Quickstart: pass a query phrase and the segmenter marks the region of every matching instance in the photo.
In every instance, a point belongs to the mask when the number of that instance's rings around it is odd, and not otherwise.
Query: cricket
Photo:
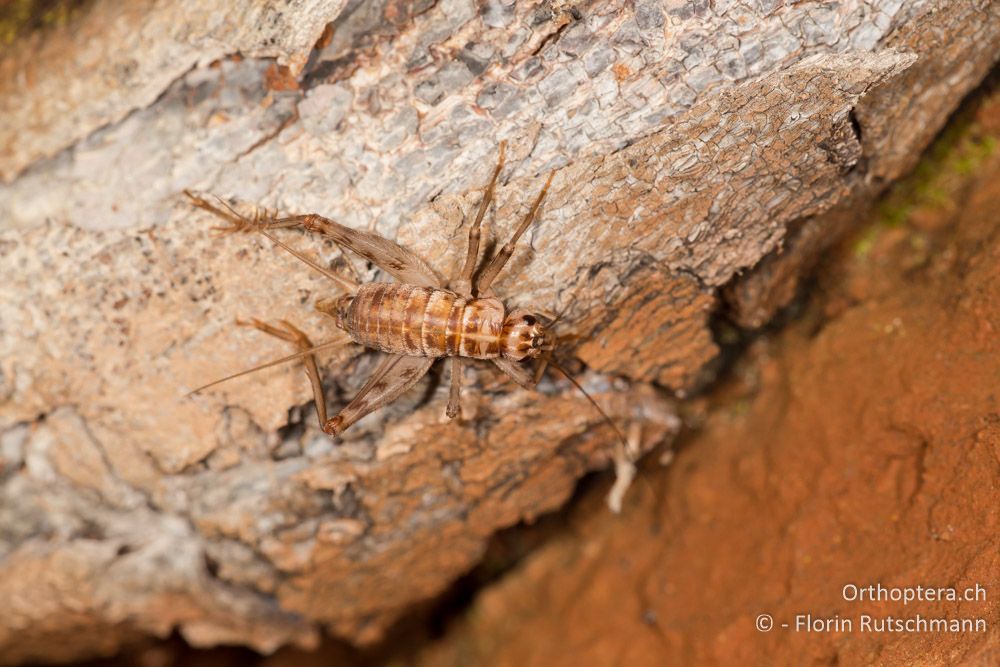
[[[436,359],[451,358],[449,398],[445,414],[452,419],[460,416],[463,366],[467,359],[488,360],[517,384],[529,390],[534,389],[548,366],[557,369],[580,391],[613,429],[621,442],[627,442],[619,429],[574,377],[552,358],[558,340],[550,330],[557,317],[543,325],[543,316],[526,308],[509,311],[491,287],[513,254],[520,238],[534,221],[553,179],[552,173],[508,242],[477,272],[482,221],[492,201],[498,178],[504,166],[506,144],[500,143],[498,160],[469,231],[466,256],[458,276],[444,285],[425,261],[400,245],[377,234],[350,228],[316,214],[281,217],[263,215],[243,216],[220,200],[222,207],[190,192],[185,192],[192,204],[226,221],[228,226],[216,228],[224,233],[258,232],[304,263],[331,279],[344,292],[341,296],[318,299],[316,309],[332,317],[337,328],[353,342],[387,354],[358,394],[336,416],[328,417],[325,396],[315,353],[346,342],[342,337],[314,345],[306,334],[286,320],[274,325],[255,319],[245,323],[267,334],[296,345],[296,353],[214,381],[193,390],[190,395],[229,380],[286,362],[302,359],[313,390],[320,427],[328,435],[337,436],[365,416],[393,402],[427,373]],[[397,281],[363,283],[323,266],[278,239],[275,230],[298,228],[330,238],[337,246],[375,264]],[[534,371],[524,365],[537,362]]]

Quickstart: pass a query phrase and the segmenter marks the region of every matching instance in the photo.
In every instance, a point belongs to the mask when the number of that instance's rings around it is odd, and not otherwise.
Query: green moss
[[[66,25],[91,0],[0,0],[0,46],[9,46],[18,38],[33,31]]]
[[[997,148],[997,138],[992,136],[985,136],[976,141],[970,142],[964,154],[960,155],[955,162],[955,168],[957,173],[963,176],[971,175],[977,171],[987,159],[995,153]]]
[[[12,43],[23,27],[28,24],[30,16],[31,0],[9,0],[0,6],[0,45],[7,45]]]
[[[749,414],[752,404],[750,400],[746,398],[741,398],[732,403],[732,417],[741,417]]]
[[[971,111],[965,111],[950,123],[927,152],[912,175],[895,187],[887,199],[895,199],[909,202],[911,208],[917,206],[947,207],[954,205],[953,196],[958,178],[973,175],[996,150],[997,142],[995,137],[983,135],[981,129],[973,122]]]
[[[873,248],[878,237],[882,229],[880,225],[876,224],[868,227],[855,242],[852,250],[855,256],[862,259],[868,256]]]
[[[996,137],[983,134],[981,129],[974,121],[975,109],[970,107],[958,113],[927,150],[911,174],[894,185],[877,205],[875,223],[863,232],[853,247],[854,254],[859,257],[868,256],[883,229],[903,227],[917,208],[929,207],[944,210],[955,206],[954,198],[962,182],[977,172],[986,160],[997,152],[998,142]]]

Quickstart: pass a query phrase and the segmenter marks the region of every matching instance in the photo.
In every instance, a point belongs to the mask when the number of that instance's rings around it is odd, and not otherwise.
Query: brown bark
[[[789,229],[827,229],[827,212],[868,198],[909,167],[961,97],[989,70],[1000,44],[996,2],[829,3],[556,3],[320,3],[271,11],[274,21],[251,20],[261,3],[233,0],[223,9],[197,10],[198,3],[151,3],[123,15],[120,3],[96,1],[76,26],[17,45],[0,59],[5,116],[0,193],[2,284],[0,288],[0,441],[3,445],[0,590],[11,605],[0,624],[0,650],[11,661],[109,650],[137,632],[165,634],[175,627],[196,645],[239,641],[266,651],[290,640],[309,644],[321,627],[358,642],[374,641],[404,608],[436,593],[477,560],[491,532],[557,508],[586,470],[607,465],[613,441],[610,431],[566,383],[548,382],[538,395],[520,391],[488,368],[469,365],[461,423],[443,419],[448,387],[430,381],[333,443],[315,429],[307,383],[299,367],[263,373],[189,400],[182,393],[197,384],[287,352],[279,343],[233,326],[235,317],[288,318],[322,341],[330,326],[310,306],[331,287],[264,242],[208,234],[209,221],[181,201],[184,187],[291,212],[317,212],[397,239],[447,277],[461,264],[467,219],[505,138],[509,157],[487,234],[504,239],[549,170],[557,173],[541,216],[496,289],[510,303],[565,313],[560,328],[584,337],[574,351],[591,370],[582,379],[615,419],[642,423],[645,449],[670,436],[677,424],[668,390],[683,394],[708,382],[716,349],[708,326],[722,288],[778,250]],[[375,362],[374,355],[347,348],[326,364],[326,382],[339,403],[356,391]],[[762,321],[782,302],[772,291],[731,288],[729,301]],[[334,262],[338,253],[320,241],[300,239],[298,245]],[[336,19],[332,38],[307,51],[327,21]],[[260,55],[279,57],[293,69],[281,70]],[[71,628],[87,630],[53,647]]]

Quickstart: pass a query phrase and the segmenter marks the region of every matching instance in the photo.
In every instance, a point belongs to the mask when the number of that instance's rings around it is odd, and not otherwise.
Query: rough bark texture
[[[435,594],[478,559],[491,532],[559,507],[584,471],[607,464],[612,434],[566,384],[546,381],[538,394],[521,391],[486,367],[469,366],[461,423],[443,419],[447,390],[433,379],[333,443],[315,429],[307,383],[298,367],[263,373],[189,400],[182,393],[192,386],[288,351],[283,345],[233,326],[235,317],[288,318],[322,340],[331,325],[310,308],[331,286],[258,239],[210,237],[210,222],[182,202],[184,187],[296,213],[316,211],[399,240],[450,277],[464,254],[465,223],[504,138],[509,158],[487,233],[504,239],[549,169],[557,172],[542,215],[496,288],[509,302],[564,313],[560,328],[586,337],[574,352],[592,369],[581,379],[615,419],[642,423],[644,449],[668,437],[678,426],[664,388],[682,394],[707,382],[716,349],[708,326],[723,285],[740,320],[759,324],[784,302],[767,283],[776,265],[795,280],[800,253],[767,260],[743,288],[732,279],[777,252],[790,229],[826,235],[829,217],[865,199],[909,167],[964,93],[979,81],[1000,52],[998,5],[992,2],[658,3],[309,3],[269,10],[274,21],[251,20],[265,3],[242,2],[200,11],[191,3],[150,3],[124,14],[119,3],[96,1],[76,26],[17,45],[0,60],[5,126],[2,144],[0,332],[0,595],[10,603],[0,622],[0,653],[9,661],[103,653],[140,632],[164,634],[176,627],[193,644],[246,643],[265,651],[287,642],[311,643],[322,626],[355,642],[375,641],[406,606]],[[334,404],[353,395],[377,359],[347,348],[326,365]],[[335,248],[302,238],[296,244],[339,263]],[[277,56],[287,68],[235,54]],[[308,52],[326,21],[335,29]],[[65,65],[85,53],[83,73]]]
[[[43,158],[47,158],[83,140],[97,128],[120,121],[129,113],[152,104],[173,81],[193,68],[236,53],[251,57],[272,57],[295,73],[300,71],[329,18],[340,12],[347,0],[307,0],[298,3],[257,0],[225,0],[209,3],[192,0],[142,0],[125,3],[95,2],[84,19],[25,39],[0,60],[0,114],[6,120],[0,127],[0,178],[7,181]]]

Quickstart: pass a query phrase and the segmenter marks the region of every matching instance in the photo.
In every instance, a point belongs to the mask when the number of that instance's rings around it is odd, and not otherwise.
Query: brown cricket
[[[519,240],[534,219],[552,181],[551,174],[512,237],[478,273],[474,272],[479,251],[481,223],[494,195],[497,179],[504,165],[505,144],[500,144],[499,158],[469,231],[467,254],[458,278],[444,286],[425,262],[404,247],[373,233],[356,230],[315,214],[276,218],[242,216],[227,206],[221,208],[187,191],[192,203],[230,222],[225,232],[257,231],[335,282],[346,292],[342,297],[319,299],[315,308],[333,317],[337,327],[356,343],[388,354],[354,399],[334,417],[328,419],[324,393],[314,353],[340,343],[333,340],[314,346],[304,332],[284,320],[277,327],[255,319],[249,324],[264,332],[295,344],[300,352],[196,388],[192,394],[224,381],[297,358],[303,358],[313,389],[321,430],[334,437],[366,415],[390,403],[418,382],[437,358],[452,358],[450,394],[446,412],[451,419],[459,415],[462,371],[465,358],[489,360],[522,387],[533,389],[550,361],[586,396],[624,441],[618,428],[570,375],[550,359],[555,342],[538,315],[523,309],[508,311],[491,286],[511,256]],[[379,266],[399,282],[361,283],[321,266],[280,241],[272,234],[272,230],[296,227],[325,235],[338,245]],[[534,373],[523,367],[521,361],[541,359]]]

